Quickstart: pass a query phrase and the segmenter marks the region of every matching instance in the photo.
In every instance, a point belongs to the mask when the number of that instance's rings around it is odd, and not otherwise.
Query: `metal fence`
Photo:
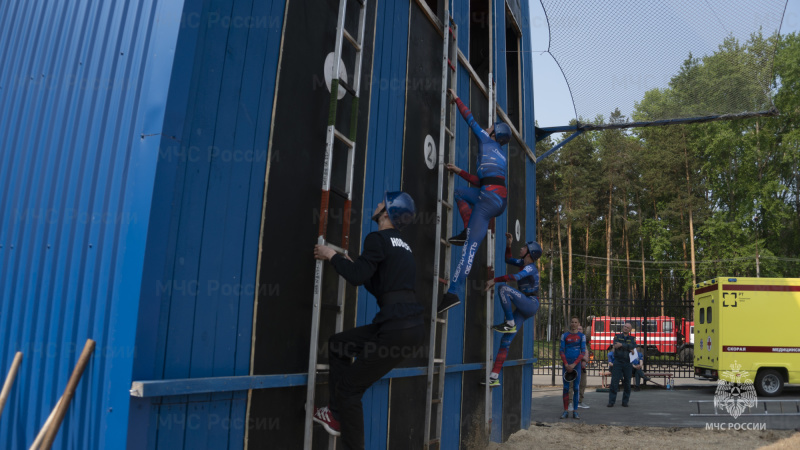
[[[673,299],[666,301],[649,299],[644,300],[569,299],[556,297],[551,299],[540,297],[540,309],[535,317],[534,346],[535,356],[538,360],[534,367],[534,375],[552,375],[554,380],[561,375],[560,340],[563,333],[569,330],[570,317],[578,317],[587,337],[587,346],[590,353],[589,376],[599,376],[609,371],[608,354],[614,334],[621,332],[622,325],[626,322],[632,322],[634,336],[644,358],[644,372],[670,373],[674,378],[693,378],[693,340],[691,335],[693,318],[692,301],[683,299]]]

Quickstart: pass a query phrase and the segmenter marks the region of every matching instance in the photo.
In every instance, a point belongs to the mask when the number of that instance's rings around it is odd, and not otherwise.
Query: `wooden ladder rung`
[[[346,30],[341,30],[343,31],[343,35],[351,44],[356,50],[356,51],[360,52],[361,50],[361,46],[353,36],[345,29]]]
[[[349,139],[336,129],[334,127],[334,136],[341,141],[350,148],[354,148],[355,145],[354,142]]]

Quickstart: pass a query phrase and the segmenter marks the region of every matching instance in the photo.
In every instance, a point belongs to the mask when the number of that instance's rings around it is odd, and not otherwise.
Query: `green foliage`
[[[766,37],[756,34],[744,43],[727,38],[716,53],[699,58],[690,54],[666,89],[649,90],[636,106],[631,118],[639,122],[666,117],[687,117],[707,114],[767,110],[773,103],[782,113],[775,117],[635,129],[630,131],[606,130],[587,133],[567,144],[551,159],[539,163],[537,188],[541,204],[540,221],[553,232],[543,231],[543,240],[555,239],[556,214],[561,215],[562,239],[567,240],[566,225],[571,223],[573,244],[573,291],[584,297],[605,297],[606,252],[605,227],[611,200],[613,297],[626,297],[625,284],[635,284],[634,297],[686,297],[692,286],[692,259],[697,281],[723,276],[800,277],[800,63],[800,35]],[[774,78],[761,69],[773,48],[778,48],[774,63]],[[607,117],[610,123],[626,120],[616,109]],[[588,256],[583,255],[589,230]]]

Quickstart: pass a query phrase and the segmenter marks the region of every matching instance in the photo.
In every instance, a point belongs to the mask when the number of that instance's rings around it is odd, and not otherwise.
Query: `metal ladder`
[[[438,178],[436,235],[437,241],[434,256],[434,276],[430,324],[430,335],[427,374],[426,411],[424,431],[424,449],[441,448],[442,421],[445,378],[446,348],[447,334],[446,319],[448,311],[444,313],[445,319],[438,317],[437,310],[440,289],[446,289],[448,284],[451,260],[451,244],[445,239],[452,230],[455,175],[445,169],[445,163],[455,163],[455,132],[456,106],[449,102],[448,87],[456,89],[457,83],[457,35],[450,11],[450,1],[445,1],[445,16],[451,25],[443,24],[442,82],[438,158]],[[441,332],[439,340],[439,357],[436,356],[437,325],[441,325]],[[446,277],[441,277],[439,271],[442,254],[444,249],[444,263],[443,270]],[[431,436],[431,420],[434,416],[435,409],[434,432]],[[434,376],[438,372],[438,378],[434,390]],[[445,162],[445,145],[449,148]],[[456,55],[451,62],[450,55]],[[448,198],[444,198],[444,189]],[[444,207],[448,210],[443,213]]]
[[[494,301],[495,289],[491,289],[485,293],[486,306],[485,369],[485,420],[484,424],[485,428],[486,436],[491,436],[492,413],[492,397],[491,388],[489,384],[490,375],[493,367],[493,331],[492,327],[494,323]],[[496,218],[491,218],[485,239],[487,247],[487,280],[495,278],[494,264],[495,256],[495,248]],[[496,116],[496,98],[494,94],[494,84],[491,69],[488,75],[487,89],[489,108],[488,120],[491,127],[495,122]]]
[[[357,0],[360,8],[358,23],[357,37],[353,37],[345,28],[345,16],[347,0],[340,0],[337,22],[334,55],[333,78],[331,84],[331,92],[322,185],[319,233],[317,244],[329,246],[346,255],[349,245],[350,223],[350,214],[352,203],[353,172],[359,98],[367,0]],[[320,313],[323,308],[321,297],[324,262],[317,260],[315,270],[311,334],[310,339],[304,436],[304,449],[311,449],[313,432],[313,415],[317,370],[329,370],[328,366],[317,363],[319,333]],[[342,239],[341,247],[327,243],[327,228],[329,216],[329,201],[331,193],[344,198]],[[347,166],[344,192],[331,188],[331,184],[334,144],[337,139],[347,147]],[[343,87],[353,98],[349,137],[335,128],[339,86]],[[354,48],[356,52],[352,87],[338,77],[342,52],[342,43],[345,38]],[[339,276],[335,329],[337,333],[342,331],[346,281]],[[333,448],[335,438],[331,435],[328,446]]]

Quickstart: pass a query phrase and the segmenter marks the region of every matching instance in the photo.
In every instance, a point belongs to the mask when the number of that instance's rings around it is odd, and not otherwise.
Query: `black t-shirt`
[[[423,307],[414,298],[416,266],[412,251],[397,229],[388,229],[369,233],[365,239],[362,253],[353,263],[337,253],[331,260],[336,271],[350,283],[357,286],[363,284],[367,290],[377,298],[380,310],[373,320],[375,324],[393,321],[383,328],[401,329],[423,324]],[[408,301],[387,305],[382,301],[385,293],[407,291]]]

